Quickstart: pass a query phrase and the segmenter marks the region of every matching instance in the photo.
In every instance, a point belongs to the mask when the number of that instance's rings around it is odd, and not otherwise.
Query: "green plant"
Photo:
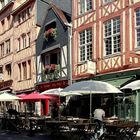
[[[57,33],[57,29],[55,28],[52,28],[48,29],[48,30],[44,32],[44,36],[47,41],[48,39],[54,37],[52,38],[56,38]]]

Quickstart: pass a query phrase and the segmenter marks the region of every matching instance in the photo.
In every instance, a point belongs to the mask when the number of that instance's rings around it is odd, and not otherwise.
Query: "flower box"
[[[56,38],[57,30],[56,28],[52,28],[48,29],[48,30],[44,32],[44,36],[47,41],[49,38]]]
[[[56,64],[49,64],[45,66],[45,72],[46,74],[51,73],[53,73],[54,72],[56,68]]]

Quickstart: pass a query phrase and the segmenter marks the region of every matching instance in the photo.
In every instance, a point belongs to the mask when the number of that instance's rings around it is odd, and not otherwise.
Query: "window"
[[[18,24],[22,23],[21,22],[21,17],[19,13],[18,18]]]
[[[17,41],[18,41],[18,46],[17,50],[20,51],[21,49],[21,41],[19,37]]]
[[[27,60],[29,61],[25,61],[23,62],[18,64],[18,74],[19,72],[18,79],[19,81],[24,80],[31,79],[31,60]]]
[[[4,67],[0,66],[0,73],[3,73],[3,68]]]
[[[6,65],[6,68],[7,76],[11,76],[11,64],[7,64],[9,65]]]
[[[31,15],[31,7],[28,7],[27,10],[27,17],[30,17]]]
[[[23,80],[26,80],[27,78],[27,67],[26,62],[24,62],[22,63],[23,71]]]
[[[79,13],[80,15],[83,14],[88,11],[92,10],[92,0],[80,0],[80,9]]]
[[[24,11],[17,15],[19,16],[17,16],[18,24],[19,24],[30,18],[31,14],[31,7],[28,7],[28,8],[24,10]]]
[[[4,55],[4,44],[3,42],[0,46],[0,56],[3,57]]]
[[[7,18],[7,29],[11,28],[10,27],[11,22],[10,17],[9,15]]]
[[[137,40],[136,47],[139,48],[140,48],[140,9],[137,9],[136,12],[136,42]]]
[[[31,78],[31,60],[28,60],[28,78]]]
[[[26,35],[24,35],[26,34],[22,35],[22,44],[23,48],[26,48]]]
[[[26,19],[26,15],[25,10],[24,13],[23,11],[21,15],[22,17],[22,18],[23,23]]]
[[[0,81],[3,80],[3,68],[4,67],[0,66]]]
[[[105,51],[105,55],[108,55],[116,53],[121,51],[120,46],[120,18],[118,17],[113,19],[112,19],[106,22],[105,21],[104,28],[104,35]]]
[[[30,40],[31,42],[30,33],[31,32],[27,33],[27,46],[30,46]]]
[[[3,21],[5,20],[1,21],[2,29],[1,28],[3,34],[5,28],[4,25],[5,27],[5,21]]]
[[[10,43],[10,39],[6,41],[5,44],[6,54],[9,54],[11,52]]]
[[[114,0],[103,0],[103,2],[104,4],[112,2]]]
[[[19,81],[23,80],[22,79],[21,66],[21,64],[18,64],[19,74]]]
[[[79,43],[80,55],[80,61],[92,60],[92,29],[90,28],[91,29],[87,29],[83,31],[79,34],[79,41],[80,45]]]

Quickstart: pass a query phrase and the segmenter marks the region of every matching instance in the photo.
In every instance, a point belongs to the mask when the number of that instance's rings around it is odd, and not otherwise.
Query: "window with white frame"
[[[17,40],[17,45],[18,45],[17,47],[17,51],[20,51],[21,49],[21,43],[20,36]]]
[[[21,66],[21,64],[18,64],[18,80],[21,81],[22,79]]]
[[[118,18],[111,19],[104,23],[104,35],[105,51],[105,55],[115,54],[116,53],[121,51],[120,44],[120,17],[116,17]]]
[[[11,51],[10,39],[5,42],[6,55],[10,53]]]
[[[27,33],[27,46],[30,46],[31,37],[30,33],[31,32]]]
[[[18,23],[19,24],[25,21],[30,18],[31,14],[31,7],[29,7],[27,8],[19,14],[17,15]]]
[[[26,34],[23,34],[22,37],[22,47],[25,48],[26,48]]]
[[[18,80],[20,81],[24,80],[31,79],[31,60],[26,60],[28,61],[25,61],[21,63],[18,64]]]
[[[24,62],[22,63],[23,73],[23,80],[26,80],[27,78],[27,66],[26,62]]]
[[[112,0],[103,0],[103,1],[104,4],[109,3],[114,1]]]
[[[88,11],[92,10],[92,0],[80,0],[80,6],[79,13],[80,15],[83,14]]]
[[[31,78],[31,72],[32,74],[31,67],[31,60],[28,60],[27,65],[28,63],[28,71],[27,75],[28,73],[28,78]]]
[[[0,44],[0,57],[3,57],[4,55],[4,43]]]
[[[11,64],[8,64],[5,66],[6,74],[8,77],[11,77],[11,72],[12,72],[11,68]]]
[[[136,48],[140,48],[140,8],[136,10]]]
[[[90,60],[92,60],[92,29],[90,28],[88,29],[87,29],[79,33],[79,53],[80,51],[79,58],[80,62]]]

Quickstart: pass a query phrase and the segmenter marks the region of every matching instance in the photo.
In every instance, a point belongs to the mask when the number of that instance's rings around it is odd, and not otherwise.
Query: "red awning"
[[[28,94],[23,93],[21,94],[16,95],[20,98],[22,98]]]
[[[52,98],[54,97],[48,96],[43,95],[38,92],[34,91],[36,92],[33,92],[27,95],[21,97],[21,101],[31,101],[44,100],[42,99],[46,100],[54,99]]]

